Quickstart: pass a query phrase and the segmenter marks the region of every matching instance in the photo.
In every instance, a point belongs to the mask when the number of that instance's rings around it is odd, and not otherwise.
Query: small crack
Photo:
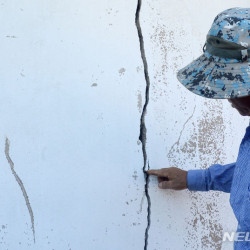
[[[151,202],[149,194],[148,185],[149,187],[149,176],[146,171],[151,168],[150,167],[148,163],[147,165],[147,159],[146,144],[147,136],[146,138],[147,131],[145,123],[145,118],[147,111],[147,106],[149,102],[149,94],[150,82],[148,70],[148,66],[146,57],[145,53],[144,42],[141,28],[140,21],[141,0],[138,0],[136,12],[135,17],[135,22],[138,33],[139,40],[140,46],[141,57],[143,62],[144,69],[144,73],[146,84],[145,96],[145,100],[140,121],[140,131],[139,140],[141,141],[142,145],[143,158],[144,160],[143,170],[145,181],[145,193],[147,200],[148,207],[147,208],[147,226],[145,230],[145,237],[144,250],[147,250],[149,234],[149,231],[151,219]]]
[[[5,155],[8,162],[10,166],[12,173],[14,176],[17,182],[20,187],[24,197],[26,204],[26,205],[28,209],[31,221],[33,236],[34,244],[35,242],[35,234],[34,221],[34,217],[33,213],[29,200],[28,196],[22,181],[18,175],[17,174],[14,168],[14,164],[11,158],[10,159],[9,150],[10,143],[8,138],[6,136],[5,147]]]
[[[196,105],[195,105],[192,113],[189,118],[188,118],[184,124],[180,133],[178,139],[172,146],[169,151],[168,156],[169,159],[170,157],[170,155],[175,145],[179,145],[181,137],[182,137],[182,134],[187,124],[192,118],[194,114],[196,109]]]

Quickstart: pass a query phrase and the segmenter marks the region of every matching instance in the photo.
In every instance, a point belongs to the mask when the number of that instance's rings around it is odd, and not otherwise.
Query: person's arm
[[[203,191],[216,190],[225,192],[230,193],[233,176],[235,167],[235,163],[230,163],[232,164],[222,165],[216,164],[211,166],[207,169],[201,170],[203,169],[195,170],[189,170],[187,174],[187,188],[192,191]]]
[[[182,190],[187,188],[191,191],[202,191],[217,190],[229,193],[231,189],[231,186],[235,167],[235,163],[225,165],[221,165],[217,164],[213,165],[207,169],[191,170],[187,171],[174,167],[158,169],[152,169],[145,172],[149,175],[154,175],[158,177],[159,188],[164,189]]]

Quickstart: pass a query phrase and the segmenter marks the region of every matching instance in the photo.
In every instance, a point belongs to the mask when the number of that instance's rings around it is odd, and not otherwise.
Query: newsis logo
[[[246,241],[250,242],[250,232],[234,232],[228,233],[230,232],[224,232],[223,239],[223,241]]]

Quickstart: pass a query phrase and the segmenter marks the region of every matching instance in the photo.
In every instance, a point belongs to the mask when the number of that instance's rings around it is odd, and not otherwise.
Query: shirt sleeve
[[[187,186],[189,190],[194,191],[204,191],[215,190],[222,191],[228,193],[230,193],[234,172],[235,167],[235,163],[230,163],[232,164],[222,165],[216,164],[211,166],[207,169],[191,170],[188,171],[187,176]]]

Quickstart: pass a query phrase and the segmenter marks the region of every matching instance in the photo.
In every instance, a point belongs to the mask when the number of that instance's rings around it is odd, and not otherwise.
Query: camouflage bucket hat
[[[250,8],[231,8],[218,14],[213,23],[211,28],[208,33],[206,42],[203,48],[203,54],[177,73],[177,78],[186,88],[194,93],[204,97],[218,99],[226,99],[246,96],[250,96]]]

